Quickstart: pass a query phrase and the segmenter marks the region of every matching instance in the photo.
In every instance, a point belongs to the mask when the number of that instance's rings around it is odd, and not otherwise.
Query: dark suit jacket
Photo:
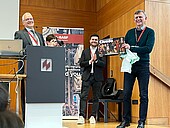
[[[92,65],[93,64],[89,65],[89,61],[91,58],[90,52],[90,48],[86,48],[88,49],[83,50],[80,60],[80,65],[82,69],[83,67],[83,71],[82,80],[87,81],[90,75],[91,70],[92,66]],[[99,56],[99,53],[97,49],[96,52],[95,52],[97,56],[97,62],[94,62],[94,68],[93,66],[94,72],[94,77],[96,81],[102,81],[104,80],[103,73],[103,69],[105,65],[105,63],[102,57]]]
[[[23,41],[23,48],[25,49],[27,45],[32,45],[32,42],[30,38],[27,30],[25,28],[24,30],[16,31],[14,37],[16,39],[22,39]],[[39,39],[40,43],[41,46],[45,46],[44,39],[42,35],[43,34],[41,34],[37,32],[35,32]]]
[[[26,47],[26,46],[31,45],[32,45],[32,42],[29,35],[27,30],[25,28],[24,30],[16,31],[14,35],[14,39],[22,39],[23,41],[23,49],[25,52]],[[41,46],[45,46],[44,38],[43,38],[42,34],[41,34],[37,32],[35,32],[39,39],[40,43]],[[19,74],[23,74],[24,72],[24,68],[22,68],[19,73]],[[18,64],[19,69],[21,67],[22,65],[22,64],[20,61]],[[23,53],[25,54],[27,53]]]

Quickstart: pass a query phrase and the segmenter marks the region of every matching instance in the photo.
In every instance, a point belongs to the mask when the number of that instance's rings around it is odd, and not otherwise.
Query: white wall
[[[13,39],[14,37],[14,35],[15,31],[19,29],[19,0],[0,0],[0,39]]]

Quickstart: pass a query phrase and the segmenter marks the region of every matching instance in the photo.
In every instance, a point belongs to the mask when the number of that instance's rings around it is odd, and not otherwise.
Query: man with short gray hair
[[[148,105],[148,88],[150,73],[149,67],[150,65],[150,54],[152,51],[154,45],[155,39],[155,35],[154,30],[146,26],[146,22],[147,18],[146,14],[143,10],[139,10],[134,13],[134,22],[136,23],[136,27],[129,30],[127,33],[125,37],[125,44],[122,45],[122,47],[128,49],[132,52],[137,54],[137,56],[141,59],[133,64],[132,63],[131,73],[125,72],[124,73],[124,89],[123,108],[123,122],[116,128],[124,128],[130,126],[131,116],[131,99],[133,87],[136,79],[136,77],[138,81],[140,101],[139,118],[138,124],[137,128],[144,128],[147,115]]]

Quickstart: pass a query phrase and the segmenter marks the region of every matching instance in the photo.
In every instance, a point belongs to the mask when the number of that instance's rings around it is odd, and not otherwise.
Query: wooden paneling
[[[20,13],[20,29],[23,29],[23,26],[21,20],[22,15],[26,12],[31,12],[32,16],[33,15],[35,22],[36,30],[40,32],[41,34],[42,30],[42,27],[50,26],[51,27],[75,27],[79,28],[83,27],[85,30],[84,37],[85,47],[89,46],[89,36],[94,33],[96,33],[97,26],[96,24],[97,20],[96,15],[95,9],[96,11],[96,1],[94,0],[46,0],[36,0],[32,1],[28,0],[21,0]]]
[[[101,38],[110,35],[110,37],[116,37],[125,36],[126,32],[131,28],[135,26],[133,19],[133,15],[136,10],[141,9],[145,9],[148,16],[147,24],[155,30],[156,36],[156,41],[154,49],[151,55],[151,64],[164,74],[170,76],[169,64],[170,58],[170,47],[168,41],[170,37],[169,33],[170,29],[169,21],[170,17],[169,11],[170,13],[170,1],[168,0],[116,0],[31,0],[20,0],[20,29],[24,29],[21,20],[21,16],[26,12],[31,12],[34,17],[35,21],[36,30],[42,33],[42,27],[48,26],[53,27],[83,27],[85,30],[84,37],[85,41],[85,47],[89,47],[89,36],[93,33],[98,33]],[[169,94],[170,89],[152,75],[149,86],[149,97],[148,122],[151,123],[156,117],[156,119],[160,118],[160,120],[168,119],[170,123],[170,102],[170,92]],[[117,88],[123,88],[123,73],[120,72],[121,62],[119,56],[112,56],[108,58],[108,77],[112,77],[116,78],[118,86]],[[137,122],[138,118],[139,104],[137,105],[132,105],[132,121]],[[139,100],[138,84],[136,82],[134,87],[132,99]],[[112,104],[108,106],[116,116],[117,112],[116,105]],[[10,72],[13,67],[9,68],[3,68],[0,73],[6,73]],[[9,59],[4,61],[0,61],[0,63],[8,63]],[[11,109],[15,109],[15,104],[11,100],[13,108]],[[113,71],[113,76],[111,76],[111,71]],[[15,93],[11,97],[15,98]],[[17,69],[17,65],[13,66]],[[15,88],[13,85],[13,91]]]
[[[38,7],[51,8],[61,9],[64,10],[64,9],[67,10],[79,10],[87,12],[96,12],[96,0],[21,0],[21,5],[34,6]]]
[[[155,67],[165,75],[169,77],[170,71],[168,68],[168,66],[170,59],[170,47],[168,41],[170,37],[169,33],[170,29],[169,22],[170,16],[169,11],[170,5],[168,4],[170,1],[156,1],[151,0],[143,1],[137,1],[140,3],[135,3],[135,1],[130,1],[134,4],[129,5],[125,3],[128,1],[117,1],[111,0],[113,1],[106,2],[103,7],[99,11],[97,17],[98,26],[97,31],[100,37],[104,37],[108,35],[111,37],[115,37],[124,36],[128,29],[135,26],[133,19],[133,15],[136,10],[141,9],[145,10],[148,16],[147,25],[154,29],[156,34],[156,40],[153,52],[151,54],[151,64]],[[149,87],[149,107],[148,112],[147,123],[154,124],[156,120],[161,120],[156,124],[162,124],[164,125],[170,122],[170,103],[167,101],[170,101],[170,92],[169,94],[170,89],[163,83],[158,80],[158,79],[151,75]],[[113,56],[108,58],[108,77],[112,77],[111,76],[110,72],[113,71],[113,77],[116,78],[118,84],[118,88],[123,88],[123,75],[120,71],[121,63],[119,56]],[[137,122],[139,118],[139,113],[138,115],[139,108],[139,104],[137,105],[132,105],[132,122]],[[132,98],[134,100],[139,100],[138,82],[135,82]],[[117,110],[115,105],[110,105],[109,108],[112,108],[113,113],[117,114],[116,113]],[[118,2],[122,3],[122,8]],[[125,8],[123,5],[124,2]]]
[[[115,20],[119,19],[118,18],[134,8],[135,7],[143,2],[143,0],[122,0],[120,1],[116,0],[112,0],[108,3],[102,8],[96,13],[98,13],[97,16],[97,24],[98,28],[97,29],[99,30],[103,28],[107,25],[108,25]]]
[[[96,6],[97,10],[98,11],[102,8],[108,3],[112,0],[96,0],[97,2],[97,8]]]
[[[16,60],[4,59],[0,59],[0,65],[1,71],[0,69],[0,74],[9,74],[7,73],[11,74],[15,74],[18,69],[18,65],[17,67],[18,63],[17,65],[18,61]],[[11,81],[10,86],[10,95],[11,99],[10,104],[10,109],[13,111],[15,111],[16,106],[15,103],[16,94],[15,92],[16,82],[11,80],[9,80],[7,81],[9,82]],[[1,82],[4,82],[4,80],[2,79],[0,79]]]
[[[149,18],[148,19],[147,24],[153,28],[154,28],[156,35],[156,40],[155,44],[154,49],[151,55],[151,64],[161,73],[169,78],[170,78],[170,72],[169,68],[170,58],[170,45],[169,41],[170,37],[170,19],[170,13],[169,15],[170,9],[170,1],[168,0],[146,0],[145,5],[147,14]],[[164,83],[160,81],[160,80],[153,76],[151,76],[150,87],[150,96],[149,109],[148,116],[149,118],[158,119],[156,118],[168,119],[168,123],[170,124],[170,88]],[[163,124],[163,120],[162,122],[158,121]]]
[[[115,37],[125,36],[126,32],[131,28],[136,26],[135,25],[133,18],[134,18],[134,12],[139,9],[143,9],[144,11],[144,5],[145,7],[144,1],[128,1],[132,4],[127,3],[129,4],[126,3],[127,1],[115,1],[113,0],[108,3],[99,11],[97,16],[98,18],[97,20],[99,28],[98,33],[101,36],[99,37],[104,37],[108,35],[113,38],[114,37]],[[113,72],[113,77],[116,78],[117,82],[117,88],[120,89],[120,88],[123,89],[123,73],[120,72],[121,66],[122,61],[121,61],[119,56],[110,56],[112,57],[108,57],[108,77],[112,77],[110,73],[112,70]],[[132,121],[137,123],[139,115],[138,113],[139,109],[139,104],[137,105],[132,105]],[[134,86],[132,98],[134,100],[139,100],[139,94],[138,87],[138,83],[136,82]],[[117,111],[117,110],[115,105],[113,104],[108,107],[111,108],[112,108],[112,111],[115,115]],[[121,7],[120,5],[121,3]]]
[[[73,28],[71,27],[83,28],[85,29],[84,36],[85,47],[89,46],[89,36],[94,33],[96,33],[97,26],[96,24],[97,20],[96,15],[96,0],[20,0],[20,13],[19,18],[20,24],[19,28],[20,30],[24,28],[22,24],[21,18],[22,16],[25,12],[29,12],[33,15],[35,22],[35,28],[38,32],[42,33],[42,27],[48,27],[46,26],[55,27],[66,27]],[[13,65],[15,66],[4,66],[2,67],[0,73],[14,73],[16,72],[18,68],[17,64]],[[15,111],[15,96],[16,98],[15,91],[15,87],[16,83],[12,81],[11,92],[11,109]],[[0,64],[6,64],[16,61],[14,60],[0,60]]]
[[[35,22],[35,26],[38,27],[38,30],[41,30],[43,26],[54,26],[71,27],[83,27],[87,30],[95,31],[96,29],[96,25],[93,25],[96,20],[96,13],[88,12],[79,11],[73,10],[64,10],[52,8],[47,8],[35,7],[33,10],[33,7],[29,6],[22,6],[21,9],[21,14],[23,14],[27,11],[31,12],[34,17]],[[20,24],[22,26],[19,26],[23,28],[23,26],[24,25]]]
[[[167,70],[168,65],[169,67],[170,59],[170,44],[169,42],[170,36],[169,32],[170,33],[170,13],[169,15],[170,9],[170,4],[165,3],[153,2],[146,1],[147,4],[146,5],[147,12],[149,17],[152,17],[149,19],[148,17],[148,21],[147,24],[153,28],[154,28],[156,35],[156,41],[155,45],[154,50],[151,56],[151,62],[154,67],[155,67],[164,74],[170,77],[170,70]],[[155,11],[153,10],[157,10],[156,12],[157,15],[155,16]]]
[[[151,120],[160,119],[158,123],[157,121],[157,124],[162,124],[161,120],[166,118],[168,119],[168,123],[169,125],[169,120],[170,116],[169,112],[170,106],[170,102],[169,104],[170,98],[169,99],[170,95],[170,88],[164,85],[164,83],[160,81],[153,76],[151,76],[149,90],[150,94],[149,92],[149,100],[150,98],[149,102],[148,115],[148,120]]]
[[[154,67],[151,65],[150,66],[150,70],[151,74],[155,76],[155,77],[161,81],[169,87],[170,87],[170,77],[167,76],[162,73]]]
[[[133,21],[134,12],[138,9],[143,9],[144,7],[144,3],[142,3],[131,10],[127,9],[128,11],[122,15],[122,13],[120,13],[119,18],[118,18],[115,20],[107,21],[110,22],[109,24],[98,31],[98,34],[101,36],[99,37],[104,37],[108,35],[110,35],[111,38],[116,37],[125,36],[127,30],[135,26],[134,22]],[[120,72],[121,62],[120,57],[118,56],[110,56],[112,57],[108,57],[108,77],[112,77],[111,76],[110,72],[113,71],[113,77],[116,78],[118,84],[118,88],[123,88],[123,73]],[[110,3],[111,2],[107,3],[110,4]]]
[[[9,74],[7,73],[11,74],[9,73],[16,74],[14,73],[18,70],[17,63],[18,65],[18,61],[14,59],[0,59],[0,68],[1,66],[0,74],[7,74],[5,73]]]

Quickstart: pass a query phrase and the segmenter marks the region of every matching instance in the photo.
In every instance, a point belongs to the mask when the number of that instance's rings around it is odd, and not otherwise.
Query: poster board
[[[99,41],[99,52],[101,56],[107,56],[114,55],[125,54],[125,50],[126,49],[122,48],[122,44],[124,43],[124,37],[119,37],[117,38],[113,38],[103,39]]]
[[[44,40],[48,34],[54,34],[58,39],[59,40],[64,42],[63,48],[64,46],[65,48],[65,103],[63,107],[62,114],[63,112],[63,119],[78,119],[79,111],[79,105],[81,86],[82,81],[81,80],[81,70],[79,64],[79,59],[84,48],[83,41],[84,43],[84,28],[73,28],[55,27],[43,27],[43,32]]]

